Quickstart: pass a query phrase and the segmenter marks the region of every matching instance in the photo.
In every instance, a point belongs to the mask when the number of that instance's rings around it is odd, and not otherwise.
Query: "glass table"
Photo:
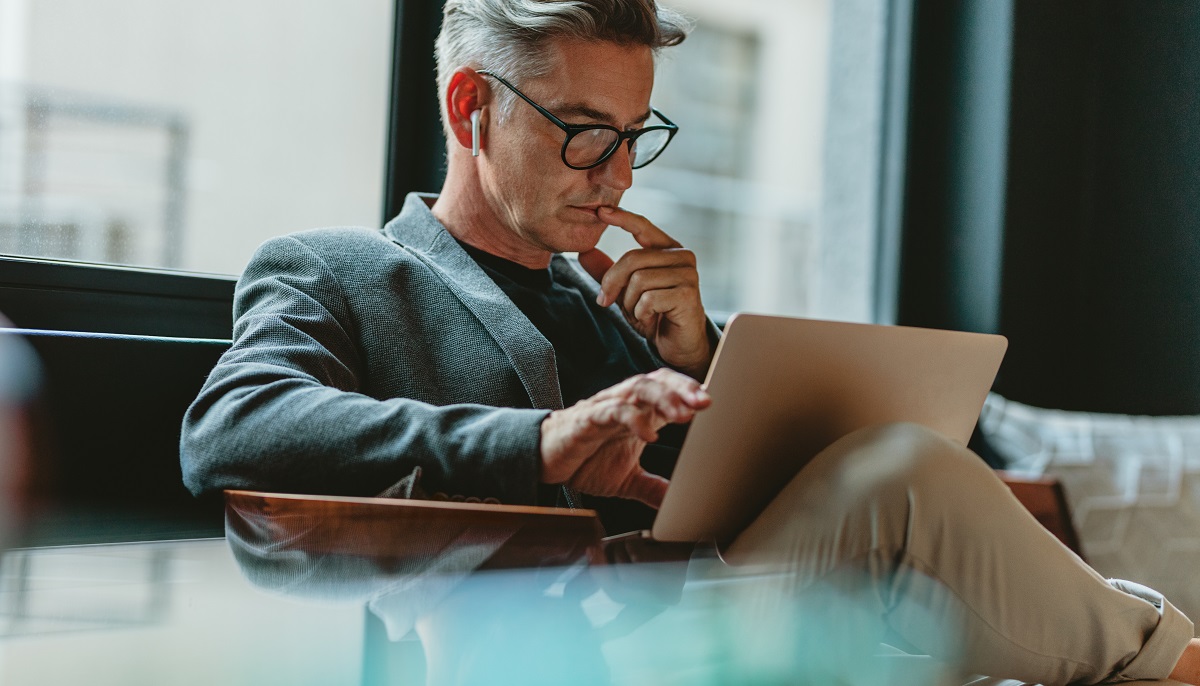
[[[14,549],[0,560],[0,684],[595,684],[880,684],[959,684],[972,682],[932,659],[888,649],[871,618],[856,613],[854,598],[812,592],[797,602],[777,592],[778,570],[729,570],[710,547],[657,544],[634,535],[601,543],[598,525],[591,513],[488,507],[482,519],[467,506],[349,498],[307,498],[246,493],[227,496],[225,538]]]

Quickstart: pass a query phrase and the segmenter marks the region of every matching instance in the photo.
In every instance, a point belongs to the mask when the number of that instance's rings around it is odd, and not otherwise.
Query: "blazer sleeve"
[[[195,495],[235,488],[317,494],[376,495],[420,466],[428,488],[481,497],[494,497],[506,503],[534,503],[540,475],[540,424],[549,411],[462,404],[438,406],[406,398],[379,400],[362,393],[361,357],[352,316],[340,283],[323,259],[301,240],[286,236],[269,241],[260,248],[240,279],[234,301],[234,340],[183,417],[180,456],[184,483]]]

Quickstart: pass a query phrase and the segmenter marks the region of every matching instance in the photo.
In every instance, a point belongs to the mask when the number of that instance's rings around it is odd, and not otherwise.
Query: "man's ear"
[[[479,74],[472,69],[464,67],[453,72],[448,85],[446,95],[446,109],[449,128],[458,144],[468,150],[472,148],[472,129],[471,112],[483,109],[490,94],[487,84]],[[479,144],[482,148],[486,133],[486,117],[481,111],[479,125]]]

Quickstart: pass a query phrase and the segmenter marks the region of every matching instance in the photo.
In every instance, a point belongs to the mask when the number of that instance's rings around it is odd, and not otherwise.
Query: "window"
[[[375,0],[305,6],[302,12],[283,0],[217,1],[200,4],[171,0],[0,0],[0,254],[238,274],[258,244],[272,235],[323,225],[379,225],[382,202],[410,188],[433,189],[396,173],[417,170],[420,179],[435,178],[444,158],[433,98],[431,44],[441,14],[437,7]],[[763,0],[673,0],[670,4],[696,20],[694,35],[661,58],[653,102],[683,127],[661,159],[637,173],[624,205],[646,215],[698,254],[704,301],[715,315],[741,310],[864,321],[878,318],[880,199],[888,12],[898,0]],[[398,167],[386,172],[389,118],[395,118],[412,141],[390,141]],[[616,255],[634,246],[630,238],[614,228],[600,245]],[[393,75],[393,31],[399,22],[404,61]],[[389,114],[389,96],[401,80],[406,95]]]
[[[238,274],[257,245],[269,236],[325,224],[378,224],[383,200],[394,0],[296,4],[280,0],[214,0],[202,3],[165,0],[0,0],[0,253]]]

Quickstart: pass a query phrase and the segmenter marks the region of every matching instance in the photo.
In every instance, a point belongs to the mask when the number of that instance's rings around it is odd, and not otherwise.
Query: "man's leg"
[[[1132,583],[1109,583],[1046,531],[1021,505],[989,468],[968,450],[916,425],[897,424],[856,432],[831,445],[803,469],[723,555],[730,564],[784,564],[787,594],[802,598],[805,591],[839,585],[839,579],[866,580],[854,597],[865,600],[890,628],[919,650],[951,659],[971,672],[1051,684],[1168,677],[1193,633],[1193,624],[1157,593]]]

